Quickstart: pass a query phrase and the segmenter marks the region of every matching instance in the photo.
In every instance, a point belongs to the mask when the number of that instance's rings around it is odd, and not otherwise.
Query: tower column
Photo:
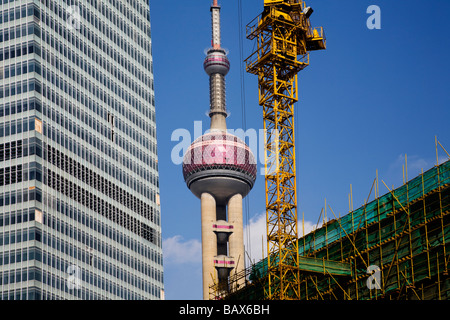
[[[219,73],[215,73],[210,75],[210,113],[209,113],[211,120],[211,130],[215,129],[225,131],[227,130],[226,121],[227,113],[226,109],[225,86],[225,76]]]
[[[243,199],[241,194],[236,194],[229,199],[228,204],[228,219],[229,223],[233,225],[233,232],[229,238],[229,255],[233,257],[235,262],[235,268],[231,271],[231,275],[239,272],[245,269],[244,243],[243,232],[242,199]],[[241,279],[244,281],[244,278]]]
[[[214,262],[214,258],[217,254],[217,242],[215,233],[213,231],[213,224],[216,219],[216,202],[213,196],[208,193],[203,193],[201,196],[201,220],[202,242],[202,252],[203,296],[204,301],[209,299],[209,287],[214,284],[213,279],[216,273]]]

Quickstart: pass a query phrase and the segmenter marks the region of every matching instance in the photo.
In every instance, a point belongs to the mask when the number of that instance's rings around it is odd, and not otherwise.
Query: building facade
[[[0,299],[164,299],[158,168],[149,3],[144,0],[0,0]]]

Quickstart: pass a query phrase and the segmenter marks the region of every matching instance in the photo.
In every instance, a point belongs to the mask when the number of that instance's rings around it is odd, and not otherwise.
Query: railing
[[[313,38],[314,39],[323,39],[325,40],[324,34],[324,30],[323,27],[316,27],[312,29],[309,29],[308,34],[308,36]]]
[[[256,31],[258,28],[260,23],[261,17],[261,15],[256,16],[251,22],[247,24],[246,29],[246,36],[249,40],[253,40],[256,36],[257,35]]]
[[[267,41],[261,45],[259,45],[258,49],[253,52],[246,60],[245,58],[245,63],[247,72],[248,72],[254,73],[258,71],[254,69],[256,65],[260,62],[261,62],[261,58],[262,58],[271,52],[272,52],[272,43],[269,38],[269,41]]]

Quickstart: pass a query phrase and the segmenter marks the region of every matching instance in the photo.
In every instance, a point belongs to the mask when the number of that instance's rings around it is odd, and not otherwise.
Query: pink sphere
[[[192,192],[198,196],[202,192],[208,192],[212,190],[220,189],[220,193],[228,194],[237,193],[245,194],[252,188],[256,178],[257,169],[255,157],[248,146],[239,138],[231,134],[224,132],[210,132],[200,137],[194,141],[185,153],[182,166],[184,179]],[[195,188],[190,187],[195,183]]]

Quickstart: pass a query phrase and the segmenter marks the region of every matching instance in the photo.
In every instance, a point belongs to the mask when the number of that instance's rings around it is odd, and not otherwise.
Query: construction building
[[[371,194],[374,190],[375,199],[341,217],[337,217],[329,206],[328,217],[331,209],[333,219],[326,221],[321,227],[302,237],[297,240],[299,279],[297,289],[302,300],[369,300],[373,299],[432,300],[450,299],[450,280],[448,276],[450,244],[450,161],[447,161],[423,173],[399,187],[379,197],[378,177],[373,182]],[[217,287],[211,287],[211,299],[266,299],[268,295],[267,257],[229,279],[229,291],[223,292]],[[243,277],[246,285],[239,285]],[[293,279],[284,279],[289,282]]]

